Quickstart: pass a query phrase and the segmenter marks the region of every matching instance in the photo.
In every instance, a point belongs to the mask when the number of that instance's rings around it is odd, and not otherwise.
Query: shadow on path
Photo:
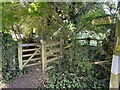
[[[7,88],[38,88],[36,87],[41,86],[42,88],[43,82],[43,78],[41,69],[39,67],[35,66],[36,67],[31,67],[33,68],[29,70],[27,74],[20,76],[16,77],[14,81],[12,81],[8,86],[7,84]]]

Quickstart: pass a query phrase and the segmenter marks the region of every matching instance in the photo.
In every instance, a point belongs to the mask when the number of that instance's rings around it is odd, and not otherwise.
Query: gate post
[[[22,64],[22,46],[19,45],[23,43],[22,42],[18,42],[18,57],[19,65],[19,69],[22,70],[23,69]]]
[[[46,45],[45,47],[46,42],[44,40],[42,43],[42,66],[43,76],[45,73],[46,61],[47,58],[45,54],[46,52]]]

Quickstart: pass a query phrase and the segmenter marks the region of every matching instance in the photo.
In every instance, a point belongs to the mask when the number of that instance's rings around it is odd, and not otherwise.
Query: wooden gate
[[[19,43],[18,46],[18,55],[19,65],[19,69],[21,69],[21,70],[25,67],[34,66],[35,65],[39,65],[41,60],[41,45],[36,43],[26,44]]]
[[[46,42],[44,41],[40,44],[41,43],[37,44],[38,43],[25,44],[19,43],[18,46],[18,55],[19,65],[19,69],[21,70],[25,67],[33,66],[36,65],[40,65],[41,63],[42,67],[43,75],[44,73],[44,72],[53,68],[54,68],[53,66],[53,62],[55,62],[55,61],[60,59],[62,56],[62,50],[63,40],[60,41],[54,41]]]

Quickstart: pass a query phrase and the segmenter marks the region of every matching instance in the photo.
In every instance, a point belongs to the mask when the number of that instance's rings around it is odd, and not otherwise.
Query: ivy
[[[7,82],[11,81],[15,76],[16,78],[16,75],[21,74],[23,74],[27,71],[25,70],[20,71],[18,66],[19,66],[18,62],[18,58],[17,55],[18,57],[17,50],[17,42],[13,40],[11,35],[4,33],[2,35],[2,41],[0,43],[2,47],[2,53],[1,51],[2,55],[1,53],[2,62],[2,66],[0,66],[1,69],[2,67],[2,70],[3,80]]]
[[[103,54],[103,52],[101,49],[99,56],[96,54],[94,58],[93,53],[94,54],[98,51],[99,47],[96,51],[96,49],[92,49],[91,57],[92,55],[93,57],[89,58],[88,54],[87,56],[88,50],[84,49],[83,51],[83,47],[81,47],[80,48],[79,43],[77,43],[76,48],[76,55],[75,53],[76,58],[73,60],[72,61],[69,52],[72,52],[68,50],[71,50],[69,49],[64,52],[64,54],[65,54],[63,59],[65,60],[61,60],[60,59],[59,64],[56,65],[55,69],[52,70],[47,72],[46,80],[44,88],[45,86],[45,88],[54,89],[73,89],[75,88],[84,89],[82,88],[87,89],[92,89],[105,88],[109,88],[105,86],[109,86],[108,83],[109,85],[108,81],[105,81],[101,82],[105,77],[106,79],[106,74],[108,74],[108,72],[104,71],[105,69],[98,65],[93,65],[91,64],[92,58],[93,60],[96,56],[98,57]],[[78,48],[79,46],[79,50]]]

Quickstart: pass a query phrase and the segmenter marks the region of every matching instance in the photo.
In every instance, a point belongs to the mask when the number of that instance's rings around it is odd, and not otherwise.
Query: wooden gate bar
[[[52,58],[47,60],[45,63],[53,62],[54,61],[60,58],[59,57],[59,56]]]
[[[19,46],[23,47],[28,46],[36,46],[40,44],[32,43],[31,44],[27,43],[25,44],[19,43]]]
[[[39,48],[35,48],[33,49],[24,49],[22,50],[23,52],[34,51],[38,49]]]
[[[30,60],[31,61],[42,60],[40,59],[42,58],[35,58],[33,59]],[[24,60],[23,59],[23,63],[27,61],[29,60]]]
[[[54,46],[62,44],[58,41],[54,41],[56,42],[50,42],[44,46],[47,47]]]
[[[60,52],[60,49],[56,48],[58,49],[51,50],[45,54],[47,55],[47,56],[52,53],[52,54],[55,53]]]
[[[22,55],[22,57],[27,57],[32,55],[34,54],[25,54],[27,55]],[[42,53],[37,53],[34,55],[40,55]],[[37,50],[39,50],[38,48]]]
[[[27,67],[36,65],[40,65],[41,62],[38,63],[37,61],[37,63],[29,64],[24,67]]]
[[[52,66],[50,66],[46,68],[45,71],[55,68]]]

